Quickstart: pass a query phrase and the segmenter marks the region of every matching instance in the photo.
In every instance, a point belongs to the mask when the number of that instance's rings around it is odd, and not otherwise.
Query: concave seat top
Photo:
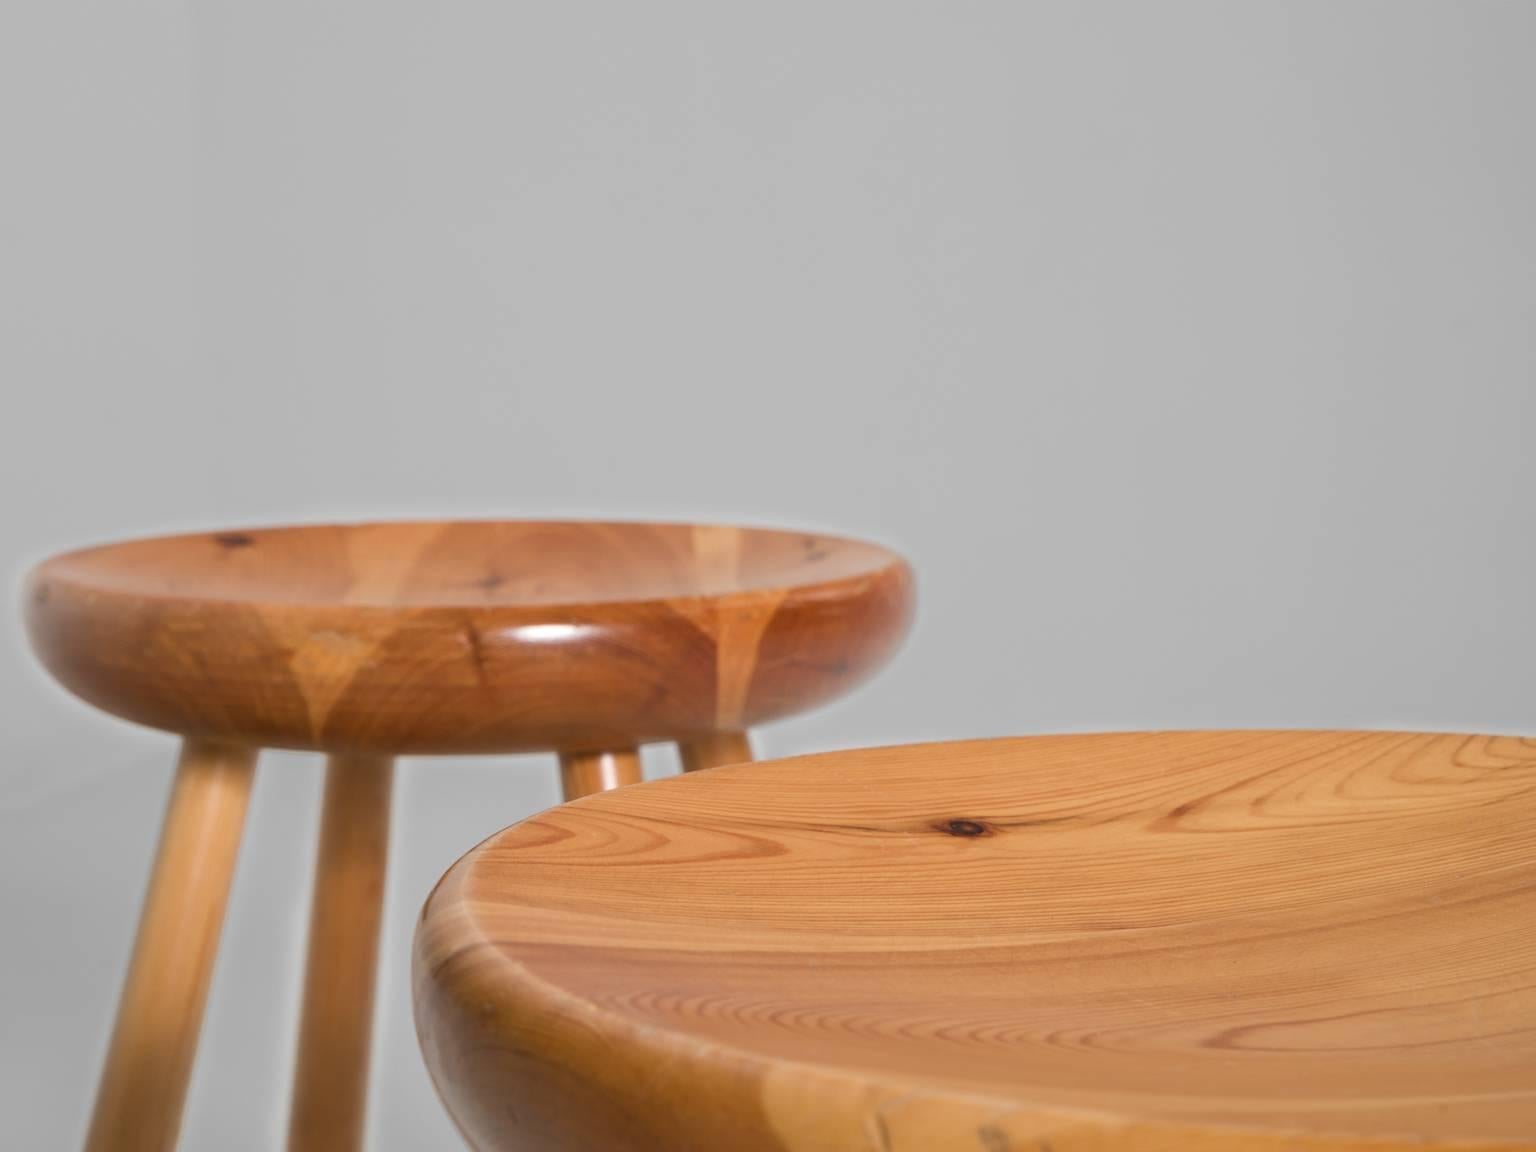
[[[191,534],[134,540],[63,554],[46,565],[47,576],[122,595],[322,606],[415,607],[558,606],[736,595],[877,574],[897,561],[888,550],[858,541],[793,532],[708,525],[575,521],[453,521],[301,526]]]
[[[734,767],[583,799],[510,827],[463,858],[430,897],[416,937],[418,1032],[441,1093],[477,1148],[975,1151],[979,1150],[1536,1148],[1536,741],[1513,738],[1399,733],[1214,731],[1030,738],[846,752]]]
[[[911,573],[899,556],[872,544],[820,535],[712,525],[517,521],[451,521],[242,529],[130,541],[56,556],[34,571],[28,593],[28,624],[40,655],[64,684],[107,711],[169,730],[280,746],[427,752],[510,751],[595,747],[744,727],[814,706],[847,690],[881,665],[904,635],[911,613]]]

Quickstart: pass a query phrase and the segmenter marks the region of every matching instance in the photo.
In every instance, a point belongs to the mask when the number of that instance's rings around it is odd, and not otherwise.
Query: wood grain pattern
[[[825,536],[724,526],[587,522],[447,521],[232,530],[139,540],[67,553],[38,566],[26,585],[26,622],[38,656],[68,689],[109,713],[186,736],[189,747],[135,956],[179,949],[175,963],[135,961],[101,1092],[91,1148],[168,1148],[174,1140],[231,866],[244,802],[228,745],[306,748],[330,754],[290,1136],[293,1149],[358,1147],[362,1137],[378,926],[387,844],[392,757],[400,754],[559,751],[567,797],[640,780],[638,743],[677,740],[696,762],[736,756],[746,743],[741,728],[828,702],[877,671],[902,640],[912,615],[912,573],[900,558],[877,546]],[[202,760],[226,767],[211,777]]]
[[[363,1148],[379,934],[384,901],[394,763],[386,756],[331,756],[327,769],[309,933],[308,955],[288,1140],[290,1152],[346,1152]]]
[[[252,749],[187,740],[179,760],[151,878],[85,1145],[87,1152],[163,1152],[175,1146],[245,818],[256,755]]]
[[[724,768],[587,798],[518,824],[469,853],[437,886],[417,931],[414,979],[419,1038],[442,1097],[477,1149],[640,1152],[1271,1152],[1536,1148],[1536,741],[1501,737],[1359,732],[1201,732],[1052,737],[879,749]]]
[[[642,778],[642,768],[638,748],[630,748],[593,752],[563,752],[560,756],[563,796],[569,800],[639,782]]]
[[[36,650],[62,683],[101,709],[153,727],[257,745],[387,754],[591,750],[740,729],[808,709],[842,694],[882,666],[906,632],[912,607],[911,572],[899,557],[873,544],[801,533],[693,525],[485,521],[322,526],[196,534],[130,542],[66,554],[40,565],[29,581],[27,621]]]

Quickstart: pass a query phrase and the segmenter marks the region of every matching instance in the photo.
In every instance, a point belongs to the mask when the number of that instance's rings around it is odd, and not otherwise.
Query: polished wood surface
[[[679,750],[682,767],[685,772],[692,772],[735,763],[744,763],[754,759],[749,737],[745,732],[735,731],[709,734],[679,744]]]
[[[250,748],[187,740],[181,751],[149,886],[85,1145],[88,1152],[163,1152],[175,1146],[245,818],[256,755]]]
[[[468,854],[433,891],[417,930],[414,980],[419,1038],[440,1093],[474,1147],[532,1152],[1110,1152],[1536,1149],[1536,741],[1508,737],[1302,731],[1162,733],[1051,737],[877,749],[722,768],[587,798],[519,823]]]
[[[629,748],[596,752],[567,752],[560,755],[563,796],[568,800],[640,782],[642,778],[642,768],[638,748]]]
[[[913,605],[911,572],[899,557],[874,545],[826,536],[720,526],[618,523],[473,521],[322,526],[216,532],[134,541],[70,553],[41,564],[28,583],[27,618],[35,648],[60,682],[96,706],[134,721],[176,732],[269,746],[390,754],[592,750],[735,731],[825,703],[882,666],[906,631]]]
[[[329,758],[322,809],[304,991],[288,1143],[291,1152],[349,1152],[363,1147],[379,933],[384,901],[394,763],[388,757],[340,755]]]
[[[27,582],[26,623],[39,657],[68,689],[109,713],[186,736],[191,748],[237,745],[312,749],[330,753],[290,1131],[292,1149],[360,1148],[394,755],[559,751],[565,795],[574,798],[640,780],[639,743],[676,741],[690,769],[751,757],[744,728],[828,702],[879,669],[903,638],[912,614],[912,575],[903,560],[878,546],[820,535],[722,526],[591,522],[452,521],[242,529],[131,541],[68,553],[39,565]],[[174,1136],[212,957],[211,945],[182,993],[135,964],[102,1091],[94,1149],[168,1147]],[[209,902],[228,872],[187,859],[176,802],[138,949],[151,953],[223,911]],[[163,1070],[138,1058],[158,1029],[181,1038]]]

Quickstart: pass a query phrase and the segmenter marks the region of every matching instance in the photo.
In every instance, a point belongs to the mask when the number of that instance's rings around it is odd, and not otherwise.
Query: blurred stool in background
[[[257,755],[261,746],[310,750],[328,755],[289,1148],[338,1152],[361,1147],[394,756],[557,751],[566,799],[640,780],[638,744],[676,741],[688,771],[751,758],[747,728],[828,702],[879,669],[906,634],[914,602],[911,570],[897,555],[868,543],[805,533],[677,524],[461,521],[236,530],[133,541],[61,555],[35,569],[27,590],[28,629],[41,660],[66,687],[104,711],[183,736],[180,760],[86,1143],[89,1150],[167,1150],[175,1144]]]

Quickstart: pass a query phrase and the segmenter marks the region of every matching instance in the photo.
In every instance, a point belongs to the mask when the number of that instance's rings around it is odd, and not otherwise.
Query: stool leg
[[[748,733],[738,731],[714,733],[691,741],[683,742],[678,745],[684,772],[698,771],[727,764],[750,762],[754,759]]]
[[[187,739],[183,744],[150,882],[85,1145],[87,1152],[162,1152],[175,1146],[243,827],[257,752],[253,749]]]
[[[292,1152],[350,1152],[363,1146],[377,953],[385,884],[393,768],[391,757],[335,754],[328,760],[320,829],[318,856],[309,933],[308,954],[288,1142]]]
[[[637,782],[642,779],[638,748],[628,748],[599,752],[561,752],[560,759],[564,799],[568,800]]]

